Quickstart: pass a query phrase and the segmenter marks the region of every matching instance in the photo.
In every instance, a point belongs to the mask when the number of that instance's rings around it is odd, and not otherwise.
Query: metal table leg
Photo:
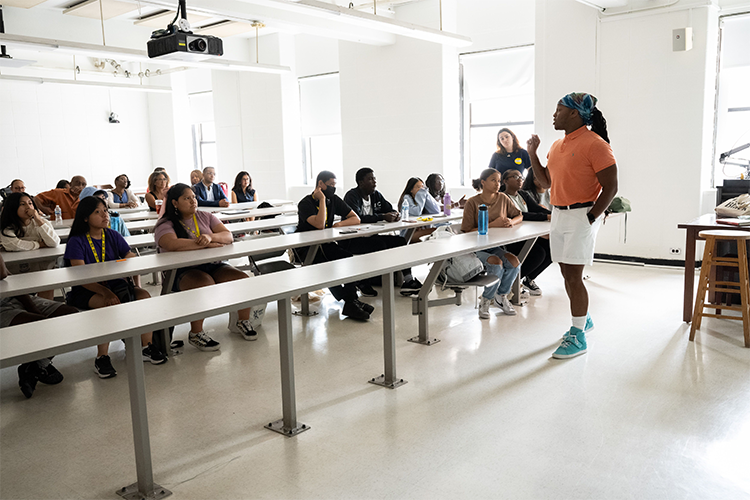
[[[127,357],[128,378],[136,464],[137,482],[131,485],[117,490],[117,494],[129,500],[154,499],[160,499],[169,496],[172,492],[154,483],[152,465],[146,403],[144,371],[143,363],[141,359],[141,348],[140,335],[125,338]]]
[[[393,389],[408,382],[402,379],[397,379],[396,373],[395,350],[395,306],[394,273],[382,274],[383,302],[383,328],[384,350],[384,374],[369,381],[371,383]]]
[[[519,268],[519,272],[512,286],[513,297],[511,301],[514,305],[521,306],[523,305],[520,300],[521,292],[521,273]],[[536,237],[532,239],[526,240],[524,245],[519,253],[518,258],[520,262],[519,267],[522,265],[529,253],[532,247],[536,243],[537,238]]]
[[[428,310],[429,312],[428,298],[430,291],[435,283],[439,273],[446,260],[441,260],[434,263],[417,297],[417,307],[419,319],[419,335],[408,339],[408,341],[426,345],[433,345],[441,340],[428,337],[429,331]]]
[[[291,298],[278,300],[278,317],[282,396],[282,410],[283,418],[270,423],[264,427],[289,437],[296,435],[309,429],[308,425],[297,423],[294,372],[293,345],[291,315]]]
[[[300,301],[301,309],[298,311],[294,311],[294,315],[309,316],[313,316],[319,313],[316,311],[310,311],[309,304],[309,297],[308,293],[303,293],[300,297]],[[321,245],[314,245],[309,248],[307,255],[303,263],[303,267],[307,266],[312,264],[317,253]]]

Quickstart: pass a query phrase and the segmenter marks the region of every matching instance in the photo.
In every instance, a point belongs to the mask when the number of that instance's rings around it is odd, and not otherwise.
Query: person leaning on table
[[[616,161],[609,140],[605,120],[602,114],[596,107],[597,98],[587,93],[572,93],[565,96],[558,102],[553,118],[554,129],[565,131],[565,138],[555,142],[549,150],[547,168],[543,167],[537,155],[540,139],[535,134],[526,142],[535,176],[543,188],[551,188],[551,201],[553,208],[550,231],[550,244],[552,260],[559,263],[570,302],[572,326],[564,335],[562,343],[551,357],[558,359],[571,358],[588,352],[585,332],[593,328],[593,323],[588,313],[589,297],[583,281],[583,266],[593,264],[595,239],[601,223],[601,216],[611,202],[618,189],[618,177]]]
[[[56,205],[60,206],[63,219],[74,219],[79,200],[79,194],[87,185],[86,179],[82,176],[75,176],[71,179],[69,188],[57,188],[40,193],[35,198],[37,208],[47,215],[53,216]]]
[[[480,205],[485,204],[488,210],[488,228],[509,228],[521,223],[523,218],[521,213],[504,193],[499,192],[501,174],[493,169],[488,168],[483,171],[478,179],[473,180],[473,187],[480,192],[467,200],[464,210],[461,226],[461,231],[465,233],[478,230],[478,210]],[[485,271],[498,277],[499,281],[493,285],[486,286],[480,300],[478,314],[480,319],[488,319],[490,315],[489,310],[493,302],[507,315],[516,315],[515,311],[507,296],[520,269],[520,260],[514,255],[501,246],[476,252],[476,256],[481,260],[485,267]]]
[[[320,230],[333,227],[337,228],[359,224],[360,220],[354,211],[339,197],[335,195],[336,185],[336,175],[329,171],[321,171],[317,176],[315,189],[312,194],[306,196],[298,203],[298,225],[297,232]],[[329,290],[336,300],[344,301],[342,314],[349,318],[363,321],[368,320],[374,309],[371,305],[358,301],[357,286],[367,287],[365,283],[348,283],[330,287]],[[313,261],[316,264],[350,257],[354,255],[335,242],[321,244]],[[302,247],[297,250],[303,262],[306,258],[309,247]],[[334,215],[341,216],[341,221],[334,223]]]
[[[209,212],[197,210],[197,200],[190,186],[179,183],[169,189],[165,203],[165,212],[155,226],[154,237],[159,253],[222,247],[233,243],[233,237],[231,233],[218,218]],[[222,261],[177,269],[172,292],[204,287],[219,283],[249,278],[247,274]],[[220,344],[209,336],[203,329],[204,319],[190,322],[189,343],[201,351],[214,351],[220,349]],[[240,334],[247,341],[257,340],[257,334],[250,321],[250,308],[238,310],[236,316],[231,313],[228,328],[231,332]]]

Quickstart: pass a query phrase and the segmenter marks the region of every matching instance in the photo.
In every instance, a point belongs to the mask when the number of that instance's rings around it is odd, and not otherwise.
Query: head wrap
[[[568,108],[577,110],[585,125],[592,125],[592,112],[597,102],[597,98],[590,94],[584,93],[571,93],[561,98],[560,103]]]

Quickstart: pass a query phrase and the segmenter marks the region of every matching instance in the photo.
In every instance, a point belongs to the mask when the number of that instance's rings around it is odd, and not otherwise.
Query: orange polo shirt
[[[36,201],[46,206],[52,205],[53,209],[55,205],[59,205],[61,209],[63,219],[73,219],[79,202],[78,197],[71,195],[69,189],[65,188],[58,188],[37,194],[35,198]]]
[[[551,183],[551,204],[557,206],[563,206],[596,201],[602,189],[597,177],[597,173],[617,163],[610,145],[597,134],[589,130],[585,125],[573,132],[566,135],[564,139],[558,140],[552,145],[547,156]]]

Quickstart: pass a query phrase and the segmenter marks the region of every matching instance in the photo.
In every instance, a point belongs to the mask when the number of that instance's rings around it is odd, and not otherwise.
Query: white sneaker
[[[489,319],[490,315],[489,311],[492,301],[491,299],[488,299],[481,295],[478,311],[478,315],[480,319]]]
[[[252,325],[250,320],[238,320],[233,323],[231,321],[231,314],[230,317],[230,322],[228,326],[229,331],[233,333],[237,333],[241,335],[246,340],[250,341],[257,340],[258,336]]]
[[[516,315],[516,311],[510,302],[507,295],[503,295],[497,294],[494,299],[496,305],[507,315]]]

